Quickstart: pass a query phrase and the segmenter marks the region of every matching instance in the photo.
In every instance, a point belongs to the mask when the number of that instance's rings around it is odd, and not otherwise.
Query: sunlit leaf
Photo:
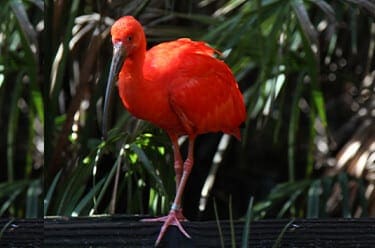
[[[157,172],[152,164],[152,163],[148,158],[144,151],[136,145],[131,143],[130,148],[138,157],[140,161],[146,170],[156,183],[157,186],[161,193],[165,194],[165,189],[163,183],[160,178],[157,174]]]

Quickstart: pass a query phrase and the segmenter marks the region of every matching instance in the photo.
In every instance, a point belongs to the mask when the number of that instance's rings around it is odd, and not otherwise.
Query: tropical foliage
[[[191,1],[46,1],[44,7],[41,1],[12,1],[8,0],[0,15],[4,20],[1,25],[0,90],[1,136],[1,164],[6,172],[0,175],[0,215],[28,216],[45,215],[88,215],[106,213],[148,214],[157,215],[168,211],[175,188],[170,144],[166,134],[146,122],[137,120],[124,110],[118,98],[114,97],[109,139],[101,140],[102,104],[111,53],[109,29],[114,20],[123,15],[135,15],[144,25],[149,45],[181,37],[203,40],[222,52],[222,59],[228,63],[235,74],[246,101],[248,116],[241,143],[226,135],[218,134],[202,135],[197,141],[195,166],[188,184],[184,200],[186,216],[191,219],[214,219],[214,198],[218,217],[228,218],[228,207],[230,203],[234,219],[245,215],[249,197],[254,195],[253,218],[290,217],[366,216],[375,214],[374,163],[374,89],[375,5],[368,0],[326,1],[321,0]],[[186,153],[186,143],[181,138],[182,150]],[[44,171],[44,195],[41,178]],[[40,203],[44,197],[44,208]]]
[[[4,215],[34,217],[42,215],[43,184],[41,177],[43,170],[43,156],[44,144],[43,135],[44,115],[42,95],[41,54],[44,52],[40,50],[41,35],[43,27],[43,1],[33,1],[26,3],[19,1],[3,1],[0,13],[1,22],[0,27],[0,134],[0,149],[1,153],[0,160],[1,171],[0,176],[0,217]]]

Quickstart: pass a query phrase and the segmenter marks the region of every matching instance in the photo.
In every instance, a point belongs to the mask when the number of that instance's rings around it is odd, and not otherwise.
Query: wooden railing
[[[138,216],[102,216],[100,217],[91,217],[67,218],[61,217],[41,219],[0,219],[1,236],[0,241],[0,247],[133,247],[152,247],[160,229],[161,223],[140,222]],[[375,247],[375,219],[367,218],[359,219],[309,219],[283,220],[267,220],[255,221],[250,224],[249,241],[245,247],[272,247],[276,245],[282,247]],[[222,247],[218,228],[215,221],[199,222],[193,221],[182,223],[193,239],[187,239],[181,234],[176,227],[170,227],[160,247]],[[238,220],[233,223],[235,238],[233,239],[231,233],[231,223],[227,221],[220,221],[224,243],[224,247],[231,247],[235,240],[236,247],[242,247],[242,239],[244,222]]]

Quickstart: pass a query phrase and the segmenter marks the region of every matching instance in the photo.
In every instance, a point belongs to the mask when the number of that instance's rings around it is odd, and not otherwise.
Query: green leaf
[[[312,49],[314,53],[318,53],[318,34],[316,30],[311,21],[305,6],[302,0],[294,0],[292,5],[293,7],[294,12],[296,15],[303,33],[309,42]]]
[[[165,195],[166,193],[163,183],[157,173],[152,163],[148,158],[144,151],[139,147],[135,144],[133,142],[130,146],[130,150],[134,152],[138,156],[139,160],[146,170],[151,177],[156,183],[158,189],[161,194]]]
[[[345,218],[349,218],[351,217],[350,202],[349,195],[348,180],[348,176],[346,173],[342,172],[340,172],[338,176],[338,180],[341,188],[342,201],[341,199],[342,209],[342,216]]]
[[[65,182],[60,181],[60,184],[64,182],[64,187],[60,188],[61,192],[59,192],[59,197],[57,197],[56,201],[58,204],[56,212],[55,211],[56,215],[70,215],[76,206],[77,203],[81,198],[84,191],[87,186],[86,184],[88,179],[91,175],[92,168],[94,161],[90,165],[79,164]]]
[[[294,219],[293,219],[289,221],[284,227],[278,236],[273,246],[271,247],[274,248],[281,247],[281,243],[286,231],[288,230],[289,226],[293,225]]]
[[[37,34],[30,22],[28,18],[26,10],[24,5],[21,1],[17,0],[13,0],[10,4],[13,12],[16,17],[21,30],[24,37],[27,42],[27,43],[24,48],[24,49],[28,49],[30,54],[33,54],[34,59],[34,63],[37,63],[38,59],[38,53],[39,55],[38,49],[39,47],[37,38]]]
[[[105,179],[103,187],[101,188],[99,193],[97,199],[95,199],[95,193],[94,196],[94,205],[93,207],[94,213],[96,212],[97,208],[101,202],[104,197],[107,190],[111,181],[112,181],[113,177],[114,176],[117,169],[121,166],[122,158],[124,156],[125,150],[126,149],[122,148],[121,149],[118,155],[117,159],[115,163],[112,167],[108,175]],[[101,152],[98,152],[98,157],[100,153]],[[94,187],[98,186],[94,184]],[[96,161],[98,160],[96,159],[95,159]]]
[[[231,242],[231,246],[232,248],[236,248],[236,239],[234,227],[233,211],[232,206],[232,195],[230,195],[229,198],[229,220],[230,228]]]
[[[31,91],[31,98],[34,106],[36,110],[36,112],[40,121],[40,122],[44,124],[44,112],[43,99],[41,91],[39,89],[35,90],[35,89]]]
[[[92,187],[90,191],[85,195],[82,198],[78,203],[74,209],[71,214],[73,216],[77,216],[81,215],[81,211],[85,208],[87,208],[90,202],[94,202],[93,199],[94,195],[99,191],[105,182],[106,178],[102,178],[94,187]],[[85,213],[86,216],[89,213]]]
[[[40,199],[43,191],[40,179],[36,179],[30,183],[29,187],[27,191],[26,200],[26,218],[35,218],[40,217],[42,205]]]
[[[326,1],[322,0],[311,0],[311,2],[315,4],[325,13],[327,17],[330,22],[335,22],[336,17],[335,16],[335,12],[332,6],[327,3]]]
[[[21,97],[22,89],[22,82],[21,78],[23,75],[23,73],[19,73],[13,89],[11,101],[10,108],[9,112],[10,114],[8,122],[7,139],[7,176],[10,182],[14,180],[14,167],[15,167],[14,163],[15,157],[16,139],[18,128],[19,111],[18,106],[18,102]]]
[[[355,4],[365,9],[374,17],[375,17],[375,4],[372,2],[368,0],[345,0],[347,1]]]
[[[2,228],[0,231],[0,242],[2,238],[2,237],[4,233],[10,224],[11,225],[15,220],[15,218],[11,218]]]
[[[290,210],[292,215],[295,215],[294,207],[293,205],[298,197],[303,193],[303,189],[296,189],[298,190],[294,191],[287,201],[283,204],[283,206],[280,210],[277,215],[277,218],[281,218],[285,215],[286,211]]]
[[[246,215],[244,228],[243,229],[242,239],[242,243],[241,247],[243,248],[247,248],[248,246],[250,231],[250,223],[252,218],[253,208],[252,210],[253,204],[253,198],[251,195],[249,202]]]
[[[53,193],[55,192],[56,186],[59,180],[62,173],[62,170],[60,170],[56,175],[53,180],[51,184],[48,189],[46,196],[44,200],[44,216],[46,216],[48,212],[49,206],[51,202],[52,196],[53,198]]]
[[[2,216],[9,208],[15,200],[23,191],[23,189],[15,189],[14,191],[10,192],[7,200],[2,203],[0,210],[0,216]]]
[[[317,218],[319,217],[320,201],[319,202],[321,191],[321,181],[319,180],[315,180],[311,185],[308,191],[307,213],[307,218]]]
[[[315,89],[312,92],[313,102],[317,111],[319,117],[322,122],[323,126],[326,127],[327,125],[326,109],[322,91]]]
[[[366,188],[365,184],[364,179],[360,178],[359,180],[358,178],[358,183],[359,187],[358,190],[358,194],[360,205],[362,210],[361,217],[368,217],[369,213],[368,212],[369,207],[368,206],[368,200],[366,197]]]
[[[0,200],[6,199],[0,206],[0,216],[2,216],[11,206],[14,202],[17,197],[24,192],[25,192],[25,189],[29,186],[30,182],[29,180],[16,180],[18,181],[0,183]]]
[[[216,201],[216,199],[214,199],[213,202],[215,218],[219,234],[220,240],[221,248],[224,248],[225,247],[224,238],[221,225],[220,224],[220,220],[218,214],[217,206]]]
[[[288,169],[289,181],[293,182],[295,179],[295,153],[296,137],[298,129],[298,127],[300,112],[298,105],[299,101],[301,97],[303,86],[303,74],[301,74],[297,83],[295,94],[293,95],[291,114],[289,125],[288,134]]]
[[[69,43],[72,37],[72,29],[74,24],[74,20],[78,12],[79,6],[80,1],[76,0],[72,0],[71,7],[69,14],[64,26],[66,30],[64,34],[63,41],[60,45],[55,56],[55,59],[51,68],[51,83],[47,86],[50,103],[49,106],[50,115],[54,116],[57,109],[57,105],[58,95],[60,94],[63,84],[63,80],[65,68],[67,64],[69,51]],[[53,133],[53,129],[51,129],[51,133]]]

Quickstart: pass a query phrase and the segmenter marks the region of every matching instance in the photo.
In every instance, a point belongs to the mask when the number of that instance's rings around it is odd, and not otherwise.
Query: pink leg
[[[178,189],[181,179],[182,175],[182,171],[183,163],[178,142],[178,137],[175,135],[170,135],[170,139],[171,138],[174,155],[174,167],[176,178],[176,191],[177,193]],[[186,221],[186,219],[183,215],[182,211],[182,207],[180,206],[181,207],[177,210],[176,211],[176,216],[179,221]]]
[[[185,187],[193,165],[193,156],[195,136],[189,136],[189,146],[188,155],[183,168],[183,172],[176,194],[173,204],[169,213],[162,227],[158,237],[155,243],[155,247],[159,244],[165,233],[167,229],[171,225],[176,225],[179,229],[186,237],[191,238],[187,232],[183,228],[178,218],[178,214],[181,208],[181,201],[183,193]]]
[[[173,134],[169,134],[172,144],[174,155],[174,167],[176,178],[176,192],[178,191],[178,187],[180,183],[182,175],[182,166],[183,162],[182,161],[182,157],[180,152],[180,148],[178,144],[178,138],[177,136]],[[141,221],[146,222],[164,222],[167,220],[168,216],[164,216],[156,218],[141,219]],[[181,205],[180,208],[175,211],[176,218],[180,221],[187,221],[185,217],[183,215]]]
[[[170,134],[170,137],[172,144],[174,155],[174,167],[176,178],[176,193],[181,180],[182,174],[182,164],[183,164],[181,155],[180,150],[180,148],[178,144],[178,137],[175,135]]]

